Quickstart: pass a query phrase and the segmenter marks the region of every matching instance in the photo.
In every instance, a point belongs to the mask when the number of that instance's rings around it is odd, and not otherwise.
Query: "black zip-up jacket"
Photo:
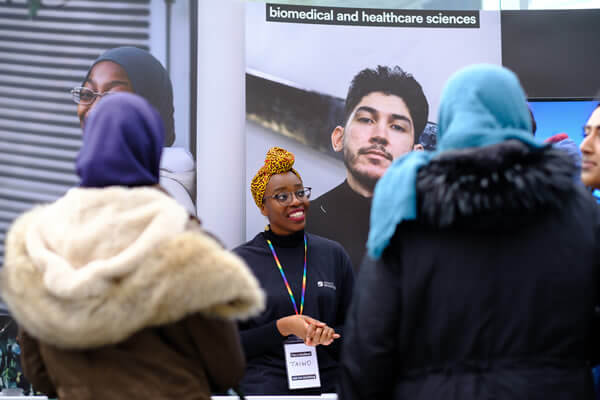
[[[269,231],[258,233],[251,241],[236,248],[234,252],[245,260],[258,279],[267,296],[266,310],[259,316],[239,324],[242,343],[247,360],[246,373],[240,386],[245,394],[285,394],[290,395],[335,392],[337,381],[341,342],[344,337],[343,327],[353,288],[353,272],[348,255],[338,243],[318,236],[307,233],[307,282],[303,314],[321,321],[335,329],[342,337],[328,346],[317,346],[317,352],[322,390],[310,390],[292,391],[288,390],[283,342],[286,338],[277,331],[276,322],[279,318],[295,314],[293,306],[285,285],[266,241],[267,238],[271,240],[292,290],[298,308],[300,308],[304,259],[304,230],[288,236],[278,236]]]

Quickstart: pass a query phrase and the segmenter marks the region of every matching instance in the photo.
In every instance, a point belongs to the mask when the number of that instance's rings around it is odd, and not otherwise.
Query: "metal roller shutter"
[[[31,20],[26,0],[0,0],[0,265],[3,264],[5,235],[12,221],[24,211],[39,203],[53,201],[78,182],[74,172],[74,161],[81,142],[81,132],[76,114],[76,106],[71,100],[69,89],[80,84],[90,63],[105,50],[117,46],[129,45],[149,50],[150,0],[105,1],[101,0],[44,0],[35,17]]]

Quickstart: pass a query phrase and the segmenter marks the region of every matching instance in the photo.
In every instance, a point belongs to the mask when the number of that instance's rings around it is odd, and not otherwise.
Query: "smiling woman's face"
[[[300,199],[293,194],[290,204],[283,205],[271,196],[281,193],[292,193],[297,191],[303,189],[303,183],[297,175],[290,171],[285,173],[273,175],[270,179],[265,189],[264,201],[261,209],[261,213],[268,218],[271,229],[275,234],[282,235],[289,235],[305,228],[306,214],[309,207],[309,200],[305,197]]]
[[[83,86],[99,93],[124,91],[134,93],[133,87],[125,70],[118,64],[111,61],[101,61],[92,68],[88,77]],[[77,108],[77,114],[80,120],[81,127],[83,127],[84,122],[89,113],[101,99],[101,97],[97,97],[91,104],[79,104]]]

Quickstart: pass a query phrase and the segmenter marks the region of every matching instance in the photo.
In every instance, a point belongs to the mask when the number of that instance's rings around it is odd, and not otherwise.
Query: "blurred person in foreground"
[[[584,138],[580,145],[582,156],[581,181],[591,190],[600,190],[600,104],[598,104],[590,116],[584,127],[583,132]],[[593,371],[596,390],[597,399],[600,399],[600,367],[596,366]],[[600,204],[600,198],[596,196],[596,201]]]
[[[593,386],[590,366],[598,357],[597,307],[599,303],[600,211],[585,188],[575,182],[576,167],[566,152],[537,142],[531,135],[531,123],[523,90],[516,76],[504,67],[477,64],[461,70],[450,79],[443,92],[440,105],[438,151],[431,153],[412,153],[394,163],[375,188],[368,245],[370,259],[366,259],[347,320],[342,361],[340,399],[346,399],[593,399]]]
[[[82,147],[75,164],[82,183],[52,204],[37,207],[18,218],[8,233],[4,266],[0,274],[3,297],[21,328],[20,337],[22,363],[25,374],[36,390],[61,399],[209,399],[211,390],[223,390],[236,385],[243,375],[245,364],[237,328],[232,318],[249,317],[262,309],[263,295],[255,278],[239,258],[223,249],[214,239],[203,232],[197,221],[159,186],[159,162],[164,140],[163,122],[157,112],[142,97],[124,92],[104,99],[86,123]]]
[[[167,71],[155,57],[147,51],[135,47],[125,46],[107,50],[92,63],[81,86],[72,89],[73,100],[77,103],[77,114],[83,128],[88,116],[105,95],[121,92],[136,93],[148,101],[159,113],[165,124],[164,146],[160,166],[160,185],[192,214],[196,213],[195,207],[196,181],[195,163],[189,151],[180,147],[173,147],[175,135],[173,92],[172,84]]]

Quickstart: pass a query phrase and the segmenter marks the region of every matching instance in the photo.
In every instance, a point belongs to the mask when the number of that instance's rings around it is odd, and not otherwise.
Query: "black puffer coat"
[[[566,153],[550,148],[532,150],[519,142],[510,141],[484,148],[446,152],[419,171],[417,188],[419,221],[400,224],[390,244],[378,262],[364,260],[347,321],[342,360],[340,399],[545,399],[592,399],[593,393],[590,365],[598,357],[595,309],[599,303],[600,213],[593,199],[576,180],[574,168]]]

